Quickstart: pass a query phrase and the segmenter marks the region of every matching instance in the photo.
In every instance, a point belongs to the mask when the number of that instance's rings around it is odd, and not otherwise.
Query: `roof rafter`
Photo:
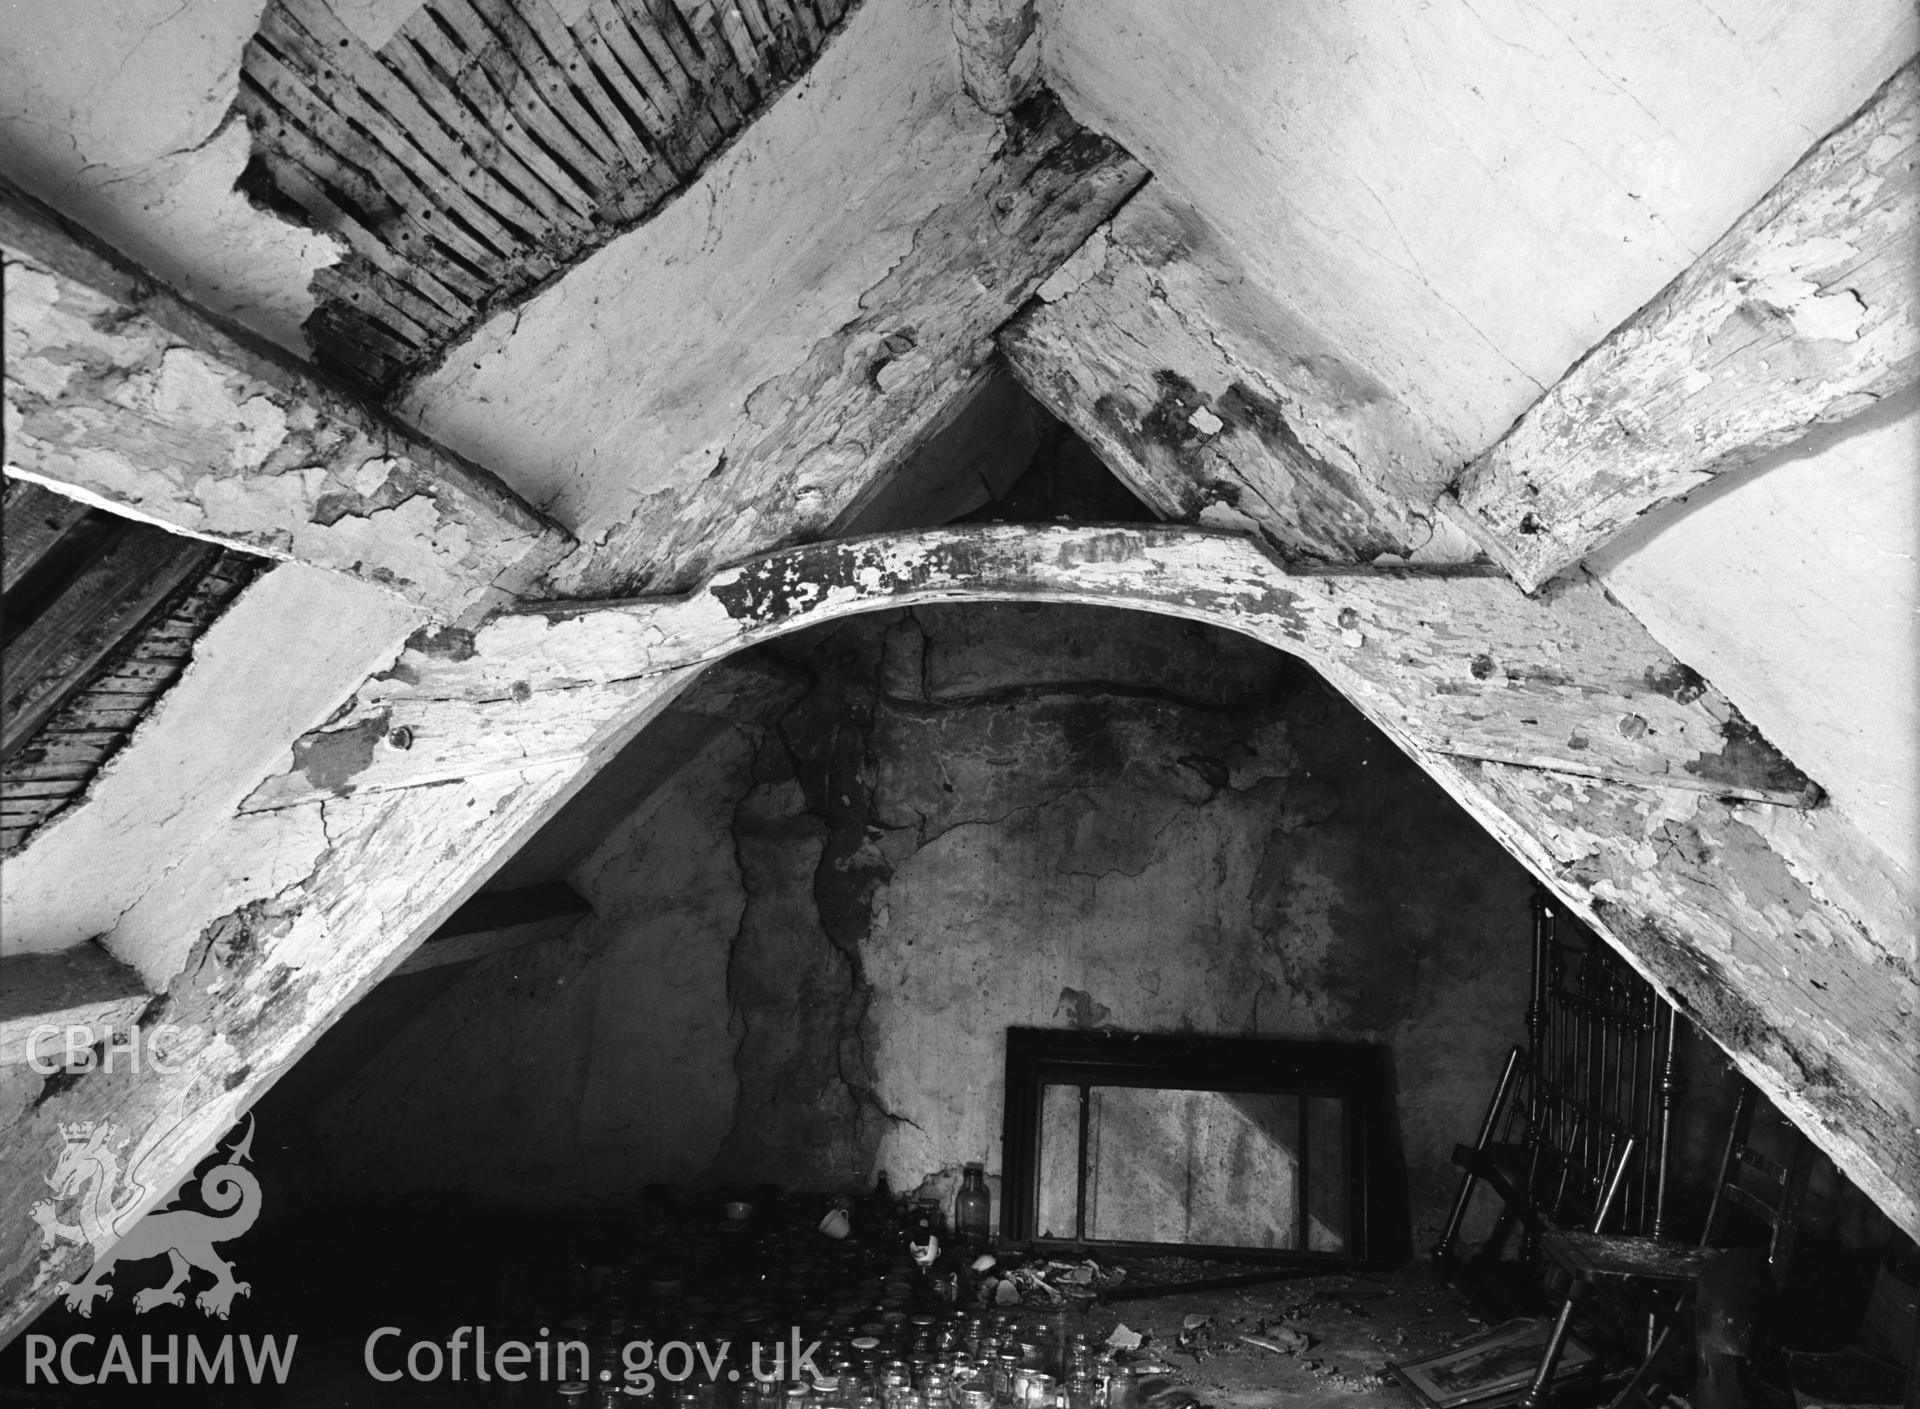
[[[1175,200],[1156,181],[1140,193],[1071,260],[999,337],[1001,351],[1025,387],[1112,465],[1127,463],[1131,487],[1165,520],[1255,531],[1288,559],[1342,563],[1407,559],[1460,563],[1478,556],[1471,542],[1430,507],[1444,479],[1417,426],[1383,386],[1258,292],[1229,247],[1199,213]]]
[[[951,22],[959,51],[962,80],[967,94],[985,111],[996,116],[1010,113],[1035,85],[1039,77],[1039,44],[1036,0],[949,0]]]
[[[824,536],[878,488],[884,475],[939,428],[975,389],[993,352],[992,335],[1146,178],[1145,168],[1115,143],[1081,127],[1044,91],[1008,114],[999,148],[974,181],[917,225],[910,250],[860,296],[857,316],[815,335],[805,359],[770,381],[737,389],[744,407],[715,448],[714,471],[664,505],[654,496],[637,503],[623,521],[581,536],[592,539],[550,574],[560,594],[587,598],[690,586],[715,568],[797,539]]]
[[[1444,506],[1530,592],[1646,513],[1827,423],[1845,418],[1920,379],[1920,273],[1912,252],[1920,220],[1920,59],[1901,68],[1850,121],[1822,141],[1697,261],[1583,358],[1489,450],[1468,466]]]
[[[492,476],[294,360],[171,293],[26,194],[0,179],[0,250],[4,250],[8,298],[7,473],[172,530],[266,556],[308,563],[376,583],[447,618],[523,585],[559,553],[569,537]]]
[[[81,1120],[109,1123],[118,1149],[142,1160],[146,1197],[127,1216],[150,1209],[331,1023],[391,972],[483,883],[491,864],[518,849],[615,751],[676,695],[685,677],[667,677],[629,701],[621,726],[609,732],[606,751],[583,751],[565,763],[533,767],[464,786],[310,804],[289,815],[276,837],[275,866],[258,866],[244,888],[211,884],[176,895],[151,892],[134,905],[102,940],[111,953],[133,929],[186,924],[195,937],[184,967],[163,992],[146,1001],[139,1020],[149,1040],[164,1042],[165,1065],[55,1074],[9,1129],[0,1164],[0,1343],[9,1340],[52,1299],[59,1281],[78,1279],[94,1254],[87,1244],[44,1247],[29,1212],[41,1192],[48,1153],[62,1142],[62,1127]],[[222,874],[224,857],[260,845],[244,817],[230,813],[181,854],[177,869],[190,883]]]

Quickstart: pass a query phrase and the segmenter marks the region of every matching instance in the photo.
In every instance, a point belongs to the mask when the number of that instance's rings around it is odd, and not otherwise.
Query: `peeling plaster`
[[[283,564],[262,576],[197,643],[187,670],[90,786],[88,801],[61,814],[6,863],[6,884],[0,888],[0,931],[7,953],[61,950],[114,929],[123,915],[167,874],[199,875],[184,853],[203,843],[261,777],[283,764],[291,741],[323,721],[370,672],[392,658],[421,615],[383,591],[316,569]],[[123,931],[112,947],[153,986],[164,986],[180,958],[179,937],[158,924]],[[217,850],[198,859],[215,864]]]
[[[249,155],[245,126],[227,120],[244,46],[257,27],[264,0],[213,0],[184,6],[176,0],[74,0],[67,4],[18,4],[9,10],[7,39],[0,56],[0,170],[202,305],[235,319],[291,350],[305,351],[300,323],[312,309],[307,287],[313,273],[336,259],[335,243],[254,208],[232,189]]]
[[[1920,853],[1920,502],[1913,490],[1913,467],[1920,462],[1920,395],[1909,392],[1650,515],[1591,559],[1604,583],[1662,644],[1728,693],[1754,725],[1826,789],[1835,804],[1911,876]]]
[[[164,988],[186,973],[207,913],[230,917],[252,907],[263,910],[310,878],[329,845],[319,803],[305,807],[231,817],[192,841],[176,836],[177,862],[115,923],[102,940],[111,953],[136,966],[150,987]],[[273,934],[286,931],[284,922]]]
[[[1920,15],[1907,0],[1828,0],[1731,12],[1604,0],[1569,14],[1525,0],[1482,0],[1472,6],[1282,6],[1251,0],[1184,11],[1173,25],[1152,0],[1040,0],[1045,72],[1073,113],[1137,153],[1169,188],[1204,211],[1246,257],[1254,281],[1384,382],[1428,424],[1439,458],[1461,464],[1486,447],[1579,356],[1663,287],[1779,178],[1819,136],[1849,116],[1920,44]]]
[[[714,471],[713,447],[725,444],[757,389],[802,365],[818,341],[858,315],[861,297],[912,249],[915,231],[935,207],[963,193],[989,160],[998,126],[959,95],[957,60],[943,0],[868,0],[806,78],[786,93],[676,201],[645,225],[614,240],[526,304],[494,318],[403,398],[403,414],[435,438],[496,471],[589,543],[644,515],[670,513],[680,495]]]

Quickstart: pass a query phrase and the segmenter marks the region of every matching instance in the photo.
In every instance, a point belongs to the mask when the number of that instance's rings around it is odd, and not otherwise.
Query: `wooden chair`
[[[1578,1303],[1600,1281],[1664,1290],[1670,1299],[1645,1298],[1658,1328],[1638,1369],[1612,1402],[1617,1409],[1643,1393],[1685,1329],[1680,1314],[1694,1301],[1692,1294],[1732,1251],[1720,1245],[1726,1213],[1740,1208],[1766,1230],[1763,1267],[1777,1289],[1785,1280],[1811,1165],[1811,1146],[1796,1130],[1791,1133],[1788,1159],[1778,1162],[1754,1148],[1751,1138],[1756,1096],[1750,1084],[1742,1083],[1700,1243],[1602,1232],[1613,1194],[1631,1157],[1630,1148],[1619,1152],[1599,1218],[1589,1233],[1549,1229],[1541,1241],[1546,1255],[1570,1274],[1571,1281],[1521,1409],[1542,1409]],[[1725,1362],[1751,1353],[1750,1326],[1739,1304],[1701,1302],[1709,1314],[1703,1317],[1699,1345],[1705,1402],[1712,1403],[1731,1366]],[[1696,1395],[1696,1409],[1704,1409],[1701,1395]]]

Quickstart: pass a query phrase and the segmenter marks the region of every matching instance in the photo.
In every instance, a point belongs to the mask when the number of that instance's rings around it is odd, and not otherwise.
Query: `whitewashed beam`
[[[1432,508],[1447,476],[1412,419],[1385,387],[1260,292],[1236,254],[1201,216],[1154,182],[1142,190],[1061,269],[998,337],[1002,354],[1026,389],[1071,427],[1111,466],[1126,465],[1129,485],[1163,520],[1253,531],[1289,559],[1347,564],[1376,561],[1466,562],[1480,557],[1476,544]]]
[[[182,848],[173,885],[155,888],[129,909],[102,939],[108,949],[137,943],[143,932],[185,932],[195,937],[183,968],[140,1013],[141,1031],[164,1041],[163,1070],[146,1063],[136,1075],[127,1065],[52,1075],[0,1140],[0,1345],[8,1341],[52,1301],[57,1283],[83,1277],[93,1249],[62,1242],[48,1248],[31,1214],[71,1124],[91,1122],[113,1126],[112,1144],[143,1191],[134,1211],[143,1211],[173,1192],[180,1179],[344,1010],[391,972],[485,880],[491,866],[523,844],[607,759],[677,694],[685,676],[667,676],[635,695],[600,749],[582,751],[567,762],[496,774],[470,785],[316,802],[288,815],[242,886],[228,872],[233,858],[262,846],[247,817],[231,815]]]
[[[1920,890],[1841,813],[1829,807],[1803,811],[1732,804],[1697,794],[1641,790],[1501,764],[1435,759],[1427,770],[1504,845],[1715,1041],[1742,1072],[1908,1235],[1920,1235],[1920,984],[1912,937],[1920,931]]]
[[[136,972],[93,944],[53,954],[0,954],[0,1066],[38,1059],[44,1066],[57,1063],[68,1044],[69,1029],[88,1031],[87,1047],[117,1031],[123,1036],[152,997]]]
[[[1010,113],[1032,90],[1039,80],[1039,39],[1035,0],[949,0],[952,26],[959,52],[963,89],[986,112],[999,117]]]
[[[1040,598],[1135,606],[1223,623],[1315,663],[1367,709],[1430,752],[1792,805],[1810,804],[1818,790],[1747,725],[1728,701],[1671,657],[1592,583],[1575,584],[1548,603],[1531,602],[1491,570],[1439,574],[1421,569],[1289,570],[1241,535],[1171,528],[978,526],[801,547],[724,571],[687,596],[548,608],[500,616],[476,630],[421,635],[389,672],[361,688],[348,711],[295,743],[289,767],[257,788],[246,806],[261,811],[352,792],[412,787],[574,756],[654,675],[711,661],[756,642],[845,614],[930,601]]]
[[[1920,1000],[1907,938],[1920,911],[1911,882],[1889,866],[1865,878],[1876,854],[1837,812],[1760,803],[1762,779],[1796,777],[1706,684],[1674,662],[1591,583],[1531,602],[1498,574],[1442,575],[1405,570],[1290,572],[1239,536],[1165,527],[991,525],[799,548],[725,572],[687,596],[512,616],[411,649],[334,727],[303,740],[305,763],[255,792],[252,808],[316,807],[325,796],[438,790],[422,787],[598,744],[652,680],[791,631],[870,611],[929,602],[1031,600],[1136,608],[1231,628],[1306,659],[1558,892],[1657,981],[1904,1227],[1920,1228],[1919,1063],[1911,1020]],[[1640,773],[1583,759],[1616,739],[1648,747]],[[1549,743],[1580,738],[1595,746],[1544,756]],[[409,748],[377,746],[399,728]]]
[[[759,385],[736,390],[743,409],[713,447],[714,469],[683,493],[628,497],[628,517],[594,533],[550,576],[558,596],[602,597],[644,590],[684,590],[718,567],[784,543],[827,536],[883,476],[929,440],[973,391],[993,352],[992,334],[1146,177],[1145,168],[1110,140],[1084,129],[1043,94],[1012,113],[994,157],[968,187],[933,210],[915,229],[911,246],[859,300],[859,313],[816,338],[798,365]]]
[[[6,263],[6,474],[176,531],[282,560],[296,560],[369,580],[447,618],[526,585],[560,554],[569,538],[487,472],[411,430],[283,353],[184,301],[23,193],[0,180],[0,249]]]
[[[1853,119],[1815,146],[1787,176],[1667,288],[1583,358],[1460,478],[1450,512],[1530,592],[1651,509],[1920,380],[1920,264],[1914,257],[1920,214],[1920,59],[1901,68]]]

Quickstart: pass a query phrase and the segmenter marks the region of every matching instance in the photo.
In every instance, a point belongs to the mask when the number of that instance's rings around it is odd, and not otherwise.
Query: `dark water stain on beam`
[[[293,749],[293,771],[304,774],[312,786],[343,796],[355,791],[354,779],[370,765],[376,749],[386,735],[390,715],[386,710],[353,724],[336,730],[307,735],[296,742]]]

